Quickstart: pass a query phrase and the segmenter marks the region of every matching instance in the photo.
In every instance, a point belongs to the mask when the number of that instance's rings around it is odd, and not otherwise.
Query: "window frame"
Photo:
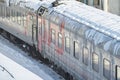
[[[84,50],[82,51],[82,61],[83,63],[88,66],[88,58],[89,58],[89,49],[86,47],[81,48]],[[84,51],[85,48],[87,50],[87,54]],[[87,59],[87,62],[86,62],[86,59]],[[86,55],[86,56],[85,56]],[[88,55],[88,56],[87,55]]]
[[[59,31],[58,36],[58,47],[61,48],[62,48],[62,41],[63,37],[61,33]]]
[[[55,34],[56,36],[56,31],[53,29],[51,29],[51,41],[54,45],[56,42],[56,37]],[[54,40],[53,38],[54,35]]]
[[[120,70],[120,66],[118,65],[116,65],[115,70],[115,80],[119,80],[120,80],[120,79],[118,79],[118,73],[116,72],[119,72],[120,73],[118,70],[118,67]]]
[[[92,53],[92,69],[97,72],[99,72],[99,55],[95,52]],[[97,56],[97,60],[97,64],[95,64],[96,60],[96,59],[93,59],[96,57],[93,57],[94,55]],[[97,69],[96,67],[97,66]]]
[[[111,73],[111,64],[110,60],[109,60],[105,58],[103,60],[103,76],[108,80],[110,80],[111,75],[110,77]],[[106,74],[105,70],[106,72],[105,67],[106,69],[105,64],[105,60],[109,62],[109,73],[108,71],[109,75],[108,77],[108,73],[106,76]],[[108,66],[107,67],[108,69]]]
[[[66,37],[65,38],[65,51],[68,53],[70,53],[70,37]],[[69,40],[69,44],[67,44],[67,41]],[[68,40],[66,39],[68,38]]]
[[[78,54],[76,51],[76,45],[77,43],[79,49],[79,43],[76,41],[74,41],[74,43],[73,48],[74,46],[73,53],[74,51],[73,56],[77,59],[79,59],[79,52],[80,52],[78,48]]]

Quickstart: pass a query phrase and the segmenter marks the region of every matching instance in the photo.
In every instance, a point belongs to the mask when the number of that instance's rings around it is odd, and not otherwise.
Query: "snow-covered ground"
[[[15,62],[7,57],[0,53],[0,68],[1,66],[0,73],[0,80],[45,80],[40,77],[31,72],[25,68]],[[52,78],[45,74],[44,73],[44,77],[46,77],[46,79],[53,80]]]
[[[1,53],[17,63],[17,64],[21,65],[26,69],[37,75],[39,77],[43,79],[44,80],[64,80],[63,78],[56,73],[51,69],[45,65],[40,62],[42,61],[37,61],[28,56],[28,55],[29,54],[24,52],[13,44],[9,42],[9,41],[5,39],[1,36],[0,37],[0,53]],[[11,69],[13,69],[17,71],[15,67],[15,66],[7,64],[9,65],[7,66],[11,66]],[[29,74],[25,74],[24,72],[21,74],[18,73],[18,75],[26,75],[30,76]],[[3,58],[0,58],[0,62],[2,61],[1,59]],[[2,75],[0,71],[0,76]],[[6,74],[4,75],[8,75],[10,74]],[[1,78],[0,80],[2,80]],[[23,80],[22,78],[21,80]],[[26,80],[28,80],[27,78]]]

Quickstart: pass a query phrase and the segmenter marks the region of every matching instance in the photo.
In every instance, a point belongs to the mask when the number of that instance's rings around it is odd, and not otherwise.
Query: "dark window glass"
[[[78,42],[74,41],[74,57],[78,59],[79,59],[79,46]]]

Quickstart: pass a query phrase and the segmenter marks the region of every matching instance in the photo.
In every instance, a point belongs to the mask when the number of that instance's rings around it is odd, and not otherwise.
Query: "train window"
[[[65,48],[66,52],[70,53],[70,39],[71,38],[67,37],[65,39]]]
[[[17,22],[18,24],[18,17],[19,13],[17,12],[16,11],[16,16]]]
[[[24,27],[27,23],[27,13],[25,13],[23,17],[23,21]]]
[[[111,65],[109,60],[105,59],[103,61],[103,73],[104,77],[108,80],[110,80],[110,65]]]
[[[41,36],[42,33],[41,32],[42,28],[41,30],[42,27],[40,25],[39,29],[39,33]]]
[[[24,13],[22,16],[22,23],[24,27]]]
[[[6,10],[8,12],[6,9],[8,8],[4,7],[3,8],[3,18],[6,18],[7,16],[8,15],[4,13],[6,13]]]
[[[15,21],[17,24],[17,12],[15,10]]]
[[[0,18],[2,15],[2,6],[0,6]]]
[[[11,20],[11,9],[9,9],[9,20]]]
[[[82,2],[84,3],[84,0],[76,0]]]
[[[13,16],[14,16],[14,12],[15,11],[11,10],[11,17],[12,21],[14,21]]]
[[[94,0],[94,5],[97,6],[95,5],[99,6],[100,4],[100,0]]]
[[[58,47],[61,48],[62,48],[62,34],[60,33],[58,33]]]
[[[101,9],[103,9],[103,4],[102,6],[103,2],[102,0],[94,0],[93,4],[94,6],[95,7]]]
[[[2,7],[0,5],[0,19],[2,16]]]
[[[88,4],[88,0],[76,0],[82,2],[86,4]]]
[[[9,21],[10,17],[10,11],[8,7],[7,9],[7,18]]]
[[[12,10],[10,8],[10,19],[12,22]]]
[[[83,54],[82,52],[83,56],[82,60],[85,65],[88,65],[88,58],[89,52],[87,47],[83,47]]]
[[[7,8],[3,7],[3,18],[6,18],[6,9]]]
[[[60,21],[60,18],[57,16],[55,20],[55,21],[58,25]]]
[[[116,66],[116,80],[120,80],[120,66]]]
[[[17,14],[18,20],[18,24],[21,24],[21,13],[19,11]]]
[[[6,17],[5,16],[4,14],[5,12],[4,5],[2,8],[2,18]]]
[[[56,34],[55,30],[52,29],[51,34],[51,40],[55,45],[55,32]]]
[[[15,11],[13,11],[13,20],[15,23]]]
[[[24,26],[23,15],[22,13],[21,16],[21,25]]]
[[[14,12],[15,11],[11,10],[11,21],[13,21]]]
[[[93,70],[96,70],[94,71],[99,72],[99,59],[98,55],[94,52],[92,55],[92,66]]]
[[[3,10],[4,10],[2,5],[0,10],[2,10],[0,12],[3,19],[4,15],[3,17],[4,12]]]
[[[79,46],[78,42],[74,41],[74,57],[78,59],[79,59]]]
[[[14,13],[13,20],[15,23],[16,14],[15,10]]]

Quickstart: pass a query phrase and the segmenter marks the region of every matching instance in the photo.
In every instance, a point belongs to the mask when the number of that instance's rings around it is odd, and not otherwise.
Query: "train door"
[[[36,37],[37,39],[36,32],[36,25],[34,24],[32,24],[32,38],[34,45],[38,44],[36,43],[37,41]]]
[[[39,52],[42,52],[42,20],[40,16],[38,18],[38,46]]]
[[[31,26],[28,26],[32,28],[32,30],[29,28],[28,30],[30,31],[27,33],[31,34],[32,38],[32,41],[34,45],[34,47],[37,47],[37,32],[36,19],[36,15],[34,14],[29,14],[28,19],[31,19],[26,21],[30,22],[26,24],[30,25]]]
[[[41,6],[38,11],[38,46],[39,52],[41,52],[46,51],[42,49],[45,49],[46,41],[47,36],[46,31],[46,22],[45,24],[46,20],[45,18],[44,18],[46,10],[47,9]]]
[[[41,17],[41,27],[42,33],[41,31],[42,35],[41,33],[42,41],[42,50],[45,51],[46,47],[46,36],[47,38],[46,31],[46,22],[44,17]]]
[[[43,17],[39,17],[38,20],[38,29],[39,27],[38,36],[38,47],[40,52],[44,50],[45,48],[47,35],[46,32],[45,19]]]

